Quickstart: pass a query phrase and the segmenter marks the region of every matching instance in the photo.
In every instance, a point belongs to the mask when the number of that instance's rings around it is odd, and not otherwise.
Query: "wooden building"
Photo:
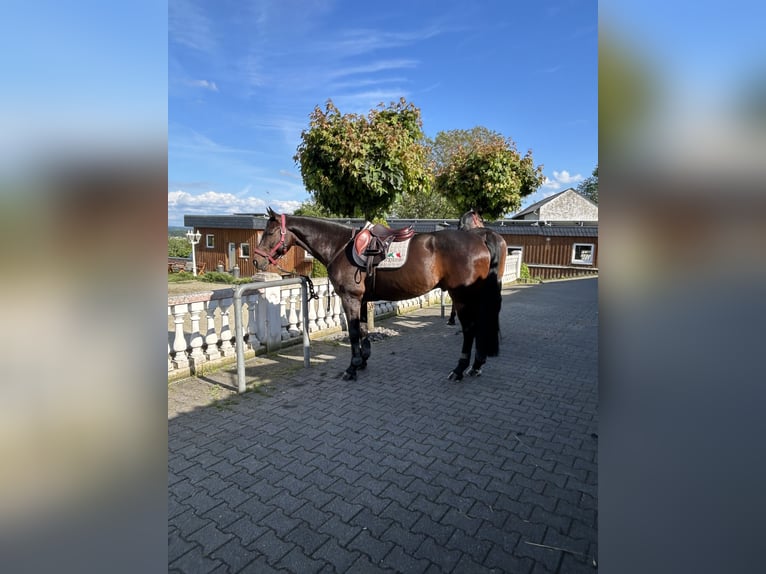
[[[517,250],[522,250],[522,260],[529,268],[531,277],[538,277],[544,279],[564,278],[598,274],[598,226],[592,222],[585,222],[581,225],[573,225],[568,222],[551,222],[544,224],[537,222],[514,222],[504,221],[486,225],[503,236],[510,252]]]
[[[198,266],[204,262],[206,271],[215,271],[222,265],[224,271],[232,272],[236,265],[242,278],[254,275],[257,271],[253,263],[253,249],[257,247],[268,220],[268,216],[264,214],[234,214],[232,215],[184,215],[184,225],[202,233],[200,242],[195,248],[195,254]],[[313,258],[300,247],[294,246],[280,261],[279,265],[285,270],[307,275],[311,273]],[[270,265],[268,271],[282,273],[278,268]]]
[[[485,225],[502,235],[507,243],[509,252],[521,250],[523,262],[529,267],[531,276],[546,279],[573,277],[598,273],[598,221],[562,221],[512,220],[505,219]],[[259,242],[268,220],[266,214],[235,214],[231,215],[184,215],[184,225],[201,233],[201,239],[195,250],[198,267],[204,262],[206,271],[215,271],[221,264],[225,271],[231,272],[236,264],[241,277],[249,277],[257,272],[253,263],[253,250]],[[389,219],[389,227],[396,228],[413,225],[417,233],[430,232],[457,227],[457,219]],[[295,246],[280,260],[279,265],[284,271],[310,275],[314,258],[300,247]],[[345,218],[335,220],[359,229],[365,224],[364,219]],[[268,271],[284,274],[282,270],[270,265]]]

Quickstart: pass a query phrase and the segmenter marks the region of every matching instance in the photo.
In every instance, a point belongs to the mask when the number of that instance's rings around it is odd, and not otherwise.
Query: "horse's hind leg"
[[[468,372],[468,376],[480,376],[482,372],[482,368],[486,361],[486,357],[480,354],[478,349],[475,356],[474,362],[471,368]]]
[[[475,336],[474,331],[475,327],[473,319],[468,306],[464,306],[458,310],[458,317],[462,326],[463,340],[460,357],[457,366],[448,374],[448,379],[458,381],[462,380],[466,369],[470,363],[471,352]]]

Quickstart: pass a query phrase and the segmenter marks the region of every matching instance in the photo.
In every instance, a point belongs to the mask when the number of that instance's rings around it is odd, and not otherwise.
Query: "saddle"
[[[404,228],[392,229],[380,224],[373,224],[368,222],[354,237],[351,251],[354,263],[359,267],[367,270],[368,274],[372,273],[377,266],[385,259],[389,246],[394,242],[406,241],[416,234],[412,225]]]

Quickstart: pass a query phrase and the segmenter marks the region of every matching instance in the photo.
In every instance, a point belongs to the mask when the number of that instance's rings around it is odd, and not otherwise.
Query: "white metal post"
[[[196,233],[192,230],[186,232],[187,240],[191,243],[192,250],[193,268],[193,274],[196,278],[197,274],[196,261],[195,249],[195,245],[201,240],[201,234],[198,230]]]

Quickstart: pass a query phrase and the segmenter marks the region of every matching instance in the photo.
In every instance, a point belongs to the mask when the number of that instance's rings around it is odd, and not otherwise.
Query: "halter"
[[[280,240],[272,249],[269,253],[266,252],[256,247],[253,250],[254,253],[263,257],[267,258],[272,265],[277,265],[276,261],[286,254],[286,246],[285,237],[287,232],[285,219],[285,215],[281,213]],[[282,250],[275,259],[274,256],[281,248]]]

